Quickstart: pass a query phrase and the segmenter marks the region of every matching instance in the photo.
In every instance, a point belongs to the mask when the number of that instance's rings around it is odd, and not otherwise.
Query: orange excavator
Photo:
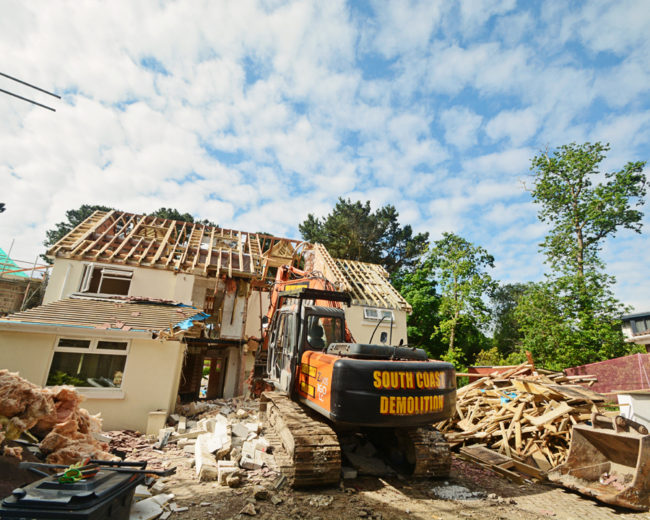
[[[346,324],[343,305],[350,305],[350,295],[336,290],[332,284],[317,272],[305,272],[289,266],[279,267],[271,294],[269,310],[265,319],[262,345],[258,352],[267,361],[252,384],[263,382],[267,390],[261,394],[261,406],[270,427],[267,432],[281,451],[281,470],[295,487],[333,484],[339,482],[341,470],[341,451],[337,434],[362,434],[388,452],[399,451],[400,468],[415,476],[448,476],[451,460],[448,446],[441,434],[431,427],[433,423],[449,418],[455,408],[456,385],[453,365],[428,359],[424,350],[398,345],[356,343]]]

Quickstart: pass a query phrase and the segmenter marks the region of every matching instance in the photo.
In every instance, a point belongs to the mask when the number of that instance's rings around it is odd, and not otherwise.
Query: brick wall
[[[595,375],[599,380],[591,387],[594,391],[605,394],[609,394],[613,391],[622,390],[650,389],[650,354],[637,354],[613,359],[566,369],[564,372],[568,375]],[[614,394],[609,395],[615,399]]]
[[[20,311],[22,302],[29,283],[29,279],[9,278],[0,278],[0,315],[7,314]],[[39,288],[42,280],[32,280],[29,290],[30,294]]]

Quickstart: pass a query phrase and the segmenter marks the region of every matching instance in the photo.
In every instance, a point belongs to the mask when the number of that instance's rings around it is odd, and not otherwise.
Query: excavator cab
[[[295,382],[296,368],[304,351],[325,351],[330,344],[345,342],[345,317],[343,309],[307,304],[303,303],[304,299],[299,296],[304,293],[289,292],[286,296],[293,298],[299,298],[299,305],[291,304],[283,306],[274,316],[270,326],[270,333],[268,345],[267,370],[268,377],[267,382],[271,383],[277,390],[286,393],[291,393]]]

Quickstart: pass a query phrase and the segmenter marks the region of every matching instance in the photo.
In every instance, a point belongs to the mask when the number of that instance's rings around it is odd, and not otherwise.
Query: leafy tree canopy
[[[454,350],[459,325],[466,327],[470,324],[476,328],[488,323],[490,315],[483,298],[492,291],[494,284],[487,270],[494,266],[494,259],[484,248],[475,245],[453,233],[444,233],[442,238],[435,242],[424,263],[434,274],[441,290],[440,321],[436,331],[448,345],[450,352]],[[475,345],[477,353],[485,345]]]
[[[492,319],[494,324],[493,341],[493,345],[501,355],[507,356],[511,353],[518,351],[523,337],[520,326],[515,316],[515,311],[519,301],[530,284],[518,283],[504,283],[496,287],[490,296],[492,309]]]
[[[425,265],[420,263],[411,271],[401,270],[393,276],[393,285],[412,307],[412,312],[407,318],[407,333],[409,346],[423,348],[431,355],[438,358],[446,351],[446,346],[439,338],[435,338],[435,331],[440,322],[438,313],[440,302],[440,296],[436,291],[436,283],[433,277],[433,272]]]
[[[589,271],[584,276],[570,275],[548,280],[538,284],[530,284],[521,297],[514,313],[523,333],[522,350],[529,350],[536,361],[546,368],[557,370],[621,356],[638,350],[634,345],[625,344],[619,317],[627,310],[616,299],[611,290],[614,281],[605,274]]]
[[[415,265],[419,256],[425,252],[428,246],[428,233],[419,233],[414,236],[411,226],[399,226],[398,213],[394,206],[388,204],[372,213],[369,200],[364,204],[359,201],[353,202],[340,198],[330,214],[320,219],[311,214],[298,226],[303,238],[308,241],[322,243],[333,257],[382,264],[391,275],[402,268],[409,269]]]
[[[561,147],[552,154],[544,153],[532,159],[532,169],[535,173],[534,187],[531,192],[534,202],[540,206],[538,217],[551,227],[541,246],[553,271],[547,274],[546,281],[527,288],[514,314],[523,334],[522,346],[549,368],[564,368],[624,355],[635,348],[624,343],[619,316],[627,310],[613,295],[614,278],[606,274],[599,253],[605,238],[614,235],[618,229],[623,228],[640,232],[643,215],[639,208],[643,204],[648,182],[642,171],[645,162],[628,162],[621,171],[601,174],[599,168],[610,145],[585,143],[581,145],[573,143]]]
[[[599,167],[610,145],[598,143],[572,144],[562,146],[551,155],[547,152],[533,158],[531,168],[535,173],[534,185],[531,194],[534,202],[541,206],[538,215],[541,221],[550,224],[551,229],[541,245],[551,266],[565,273],[584,274],[585,268],[599,263],[598,254],[603,238],[615,234],[620,227],[640,232],[643,213],[638,208],[643,204],[646,191],[646,177],[642,172],[646,162],[629,162],[619,171],[600,174]]]

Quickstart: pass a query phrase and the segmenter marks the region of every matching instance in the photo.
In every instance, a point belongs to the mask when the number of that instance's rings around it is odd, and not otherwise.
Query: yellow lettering
[[[395,396],[391,396],[389,399],[389,412],[391,415],[395,414]]]
[[[440,385],[440,374],[439,372],[435,372],[434,375],[434,383],[436,387],[439,387]]]
[[[417,387],[419,388],[423,388],[423,379],[422,372],[417,372],[416,375]]]
[[[406,374],[406,378],[407,388],[412,389],[414,388],[414,376],[412,372],[407,372]]]
[[[375,371],[374,370],[373,375],[374,380],[373,385],[375,388],[380,389],[382,386],[381,376],[381,372],[379,371]]]
[[[399,388],[399,374],[395,372],[391,372],[390,374],[391,378],[391,387],[395,389]]]
[[[424,385],[425,388],[429,388],[430,386],[430,374],[427,372],[426,371],[423,375]]]
[[[404,397],[397,397],[396,400],[396,414],[400,415],[401,414],[405,414],[406,412],[406,398]]]
[[[405,372],[399,372],[400,380],[400,388],[406,388],[405,381]]]
[[[380,413],[383,414],[387,414],[388,412],[388,398],[384,396],[380,396]]]
[[[382,384],[383,388],[390,388],[390,376],[389,372],[385,371],[383,371],[382,374]]]
[[[407,399],[407,413],[409,414],[413,414],[414,407],[413,398],[414,397],[410,396]]]

